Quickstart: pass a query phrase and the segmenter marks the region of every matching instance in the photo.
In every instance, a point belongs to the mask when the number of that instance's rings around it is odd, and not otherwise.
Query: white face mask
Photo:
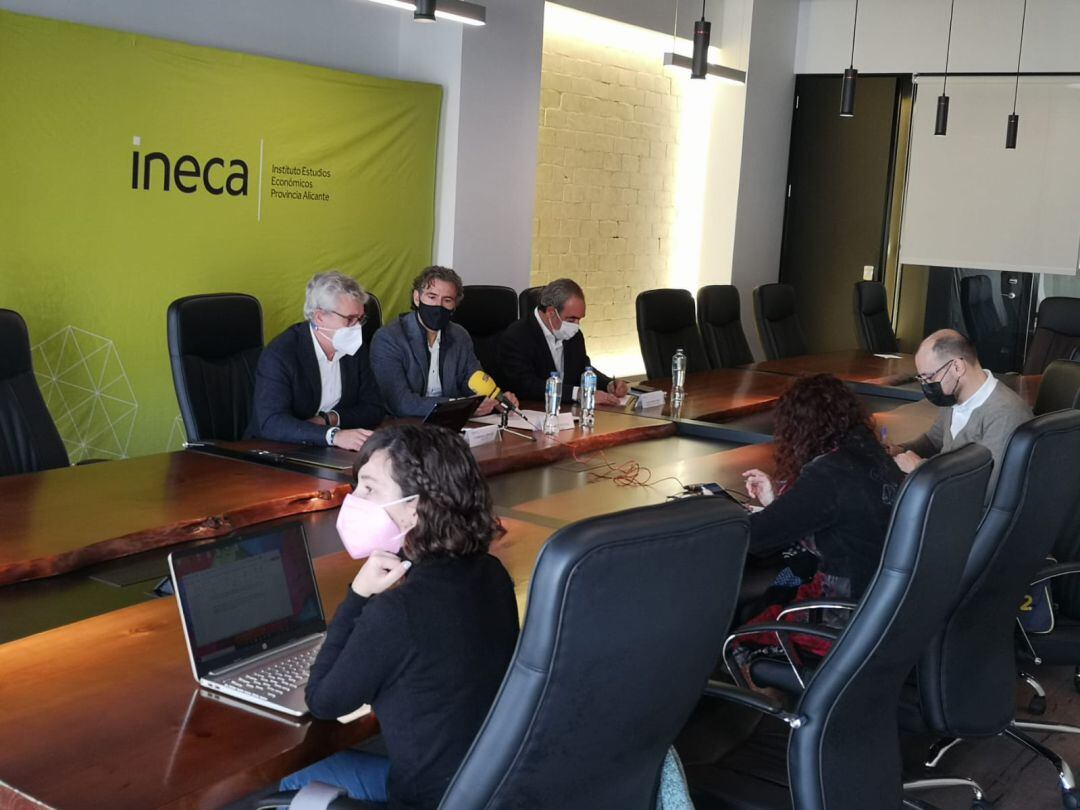
[[[576,336],[580,330],[580,324],[563,321],[558,329],[553,330],[553,334],[559,339],[564,341],[569,340]]]
[[[332,346],[336,352],[346,355],[353,355],[361,348],[363,340],[362,326],[357,325],[349,327],[344,327],[333,330],[322,327],[315,327],[327,334],[332,334]]]

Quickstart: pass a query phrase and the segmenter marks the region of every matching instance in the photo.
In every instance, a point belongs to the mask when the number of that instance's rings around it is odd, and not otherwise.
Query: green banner
[[[184,439],[167,359],[165,316],[169,302],[184,295],[229,291],[253,294],[262,301],[267,341],[302,316],[304,285],[312,273],[336,267],[379,295],[385,315],[405,309],[409,280],[430,260],[434,227],[435,166],[441,91],[439,86],[375,78],[0,11],[0,307],[18,310],[29,324],[38,379],[73,460],[118,457],[176,449]]]

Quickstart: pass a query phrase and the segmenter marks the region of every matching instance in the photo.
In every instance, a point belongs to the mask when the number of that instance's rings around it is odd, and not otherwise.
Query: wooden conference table
[[[913,354],[879,355],[857,350],[840,351],[798,356],[749,364],[739,368],[758,372],[779,374],[791,376],[806,376],[823,373],[832,374],[847,382],[883,386],[896,386],[911,382],[916,372]]]

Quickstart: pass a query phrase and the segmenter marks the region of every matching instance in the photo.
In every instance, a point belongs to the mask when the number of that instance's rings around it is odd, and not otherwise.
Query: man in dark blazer
[[[369,347],[362,343],[362,329],[368,295],[355,280],[337,271],[315,274],[308,284],[304,312],[306,320],[288,328],[265,348],[257,364],[252,419],[246,432],[247,437],[357,450],[383,418],[384,410],[369,362]]]
[[[431,265],[414,278],[412,296],[413,309],[383,326],[372,339],[371,362],[387,411],[394,417],[424,417],[440,402],[471,395],[468,383],[472,374],[481,370],[469,332],[449,319],[463,295],[461,278],[453,269]],[[498,403],[489,398],[481,403],[474,415],[481,416],[491,413]],[[506,391],[506,397],[516,406],[518,401],[512,392]]]
[[[580,323],[586,315],[585,297],[581,287],[571,279],[559,279],[542,288],[539,308],[528,313],[505,330],[499,342],[500,382],[526,400],[543,400],[546,381],[552,371],[560,371],[563,379],[562,396],[564,403],[573,401],[575,387],[579,386],[582,373],[591,363],[586,351],[584,336],[580,333]],[[624,381],[611,379],[595,368],[597,376],[597,404],[612,405],[628,393],[629,385]]]

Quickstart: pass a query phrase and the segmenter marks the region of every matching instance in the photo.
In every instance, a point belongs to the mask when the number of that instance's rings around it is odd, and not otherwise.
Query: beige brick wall
[[[665,75],[659,53],[651,55],[591,43],[559,33],[546,30],[543,47],[535,217],[531,274],[532,284],[541,285],[560,277],[572,277],[585,288],[589,313],[583,326],[591,355],[600,367],[618,374],[643,370],[636,334],[634,300],[640,291],[668,285],[672,227],[675,219],[674,197],[681,84]]]

